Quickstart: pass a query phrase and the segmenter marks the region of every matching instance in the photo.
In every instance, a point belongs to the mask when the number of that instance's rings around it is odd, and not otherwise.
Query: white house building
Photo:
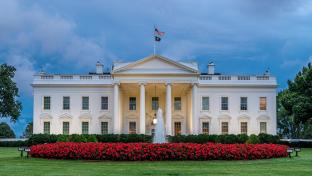
[[[34,75],[33,85],[34,99],[33,128],[35,133],[70,134],[89,134],[124,133],[153,134],[154,130],[156,110],[160,107],[163,111],[166,131],[166,135],[189,134],[239,134],[244,133],[248,135],[262,133],[276,134],[276,90],[277,84],[276,79],[267,72],[262,75],[227,75],[215,73],[215,64],[209,63],[207,73],[200,73],[197,63],[178,62],[158,55],[154,55],[133,62],[123,63],[114,63],[111,72],[107,73],[103,72],[103,65],[98,62],[96,66],[96,72],[83,75],[69,74],[55,74],[41,73]]]

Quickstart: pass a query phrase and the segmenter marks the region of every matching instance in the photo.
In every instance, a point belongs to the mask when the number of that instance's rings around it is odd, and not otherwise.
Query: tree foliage
[[[311,135],[308,131],[311,131],[312,111],[312,68],[310,62],[307,67],[303,67],[302,70],[298,73],[293,81],[288,80],[288,88],[279,93],[278,98],[278,124],[282,134],[286,135],[289,137],[303,137]]]
[[[0,137],[3,138],[15,138],[15,136],[14,132],[7,123],[3,122],[1,122],[0,125]]]
[[[14,122],[19,118],[22,107],[21,103],[16,99],[19,95],[18,94],[18,89],[15,82],[12,80],[15,74],[16,69],[12,66],[6,65],[7,64],[4,64],[0,65],[0,118],[7,117],[14,121]]]

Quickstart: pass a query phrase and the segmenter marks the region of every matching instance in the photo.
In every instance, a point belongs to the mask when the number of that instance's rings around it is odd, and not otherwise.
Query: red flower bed
[[[30,152],[32,157],[50,158],[59,159],[73,159],[96,160],[121,160],[126,161],[149,160],[240,160],[263,159],[281,157],[287,157],[287,151],[286,153],[287,146],[283,145],[269,144],[217,144],[211,143],[205,144],[183,143],[170,143],[162,144],[140,143],[85,143],[63,142],[57,143],[43,144],[32,146]]]

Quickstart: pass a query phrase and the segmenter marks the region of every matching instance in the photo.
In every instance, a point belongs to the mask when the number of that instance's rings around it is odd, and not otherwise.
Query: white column
[[[172,116],[171,107],[171,83],[166,83],[166,135],[172,135],[172,129],[171,124],[172,124],[171,120]]]
[[[113,115],[113,133],[115,134],[119,134],[120,132],[120,125],[119,108],[119,83],[114,83],[114,93],[113,91],[114,96],[114,100]]]
[[[140,83],[140,134],[145,134],[145,85],[144,83]]]
[[[192,86],[192,128],[193,134],[198,134],[198,129],[199,121],[197,113],[197,108],[198,104],[197,97],[197,85],[195,82]]]

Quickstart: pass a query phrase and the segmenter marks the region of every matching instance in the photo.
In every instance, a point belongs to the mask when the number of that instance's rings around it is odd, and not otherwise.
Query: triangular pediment
[[[122,64],[121,66],[118,66],[113,69],[113,74],[197,74],[199,73],[197,67],[197,65],[190,65],[192,64],[187,65],[161,56],[155,55],[154,55],[142,59],[137,61],[126,64]]]

